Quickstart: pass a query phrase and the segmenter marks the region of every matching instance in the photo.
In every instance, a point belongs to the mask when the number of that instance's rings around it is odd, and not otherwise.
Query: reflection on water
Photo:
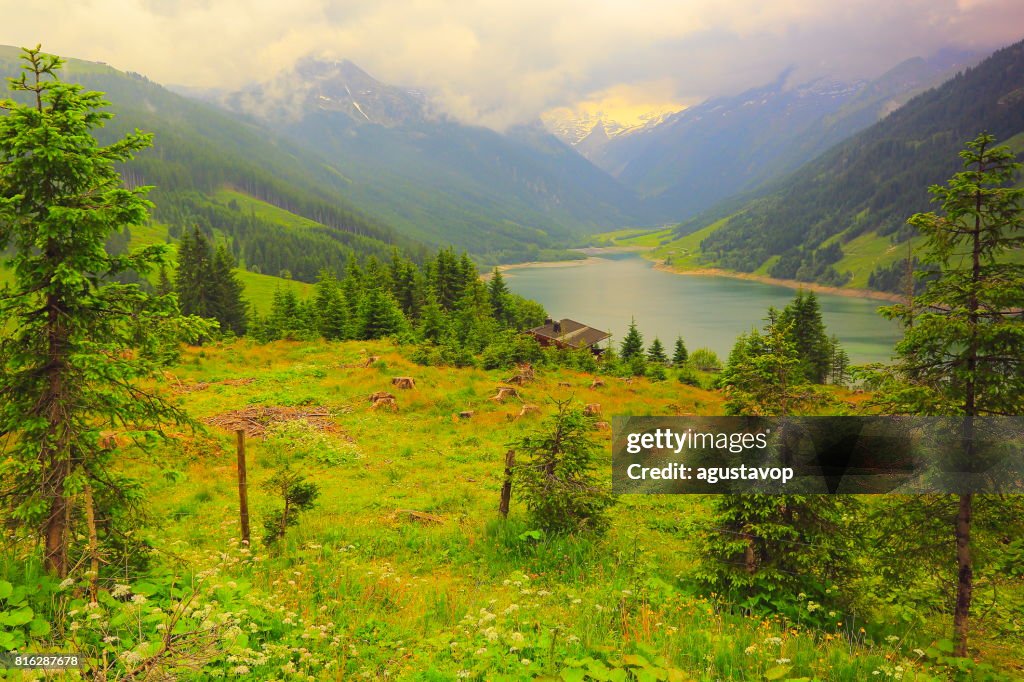
[[[647,343],[657,335],[669,350],[676,337],[682,335],[690,351],[700,347],[710,347],[724,360],[738,335],[754,327],[761,327],[769,306],[783,307],[796,295],[793,289],[747,280],[710,276],[683,276],[655,269],[651,262],[634,253],[602,255],[596,262],[580,266],[518,268],[503,273],[512,291],[542,303],[552,317],[573,319],[612,332],[615,343],[622,338],[634,316]],[[818,297],[828,332],[837,335],[854,364],[890,360],[893,346],[900,336],[898,325],[877,315],[877,310],[885,302],[819,293]]]

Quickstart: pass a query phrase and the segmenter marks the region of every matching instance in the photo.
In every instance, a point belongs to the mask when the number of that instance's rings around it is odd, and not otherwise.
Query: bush
[[[594,438],[593,419],[586,416],[580,408],[571,406],[570,401],[556,402],[557,413],[545,420],[541,428],[511,445],[524,460],[516,467],[519,495],[525,502],[534,526],[548,533],[561,533],[587,531],[602,534],[608,529],[609,521],[606,510],[615,502],[606,487],[598,481],[594,473],[594,458],[602,449]]]
[[[694,368],[701,371],[710,372],[716,372],[722,370],[722,364],[717,355],[711,350],[707,348],[701,348],[692,352],[689,356],[688,363]]]
[[[685,385],[701,388],[702,386],[701,377],[691,365],[687,364],[680,368],[677,374],[677,380],[681,383]]]

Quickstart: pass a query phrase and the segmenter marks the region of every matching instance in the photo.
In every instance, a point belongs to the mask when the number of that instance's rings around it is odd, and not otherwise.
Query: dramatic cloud
[[[497,127],[533,119],[543,111],[613,98],[632,111],[643,103],[692,102],[713,95],[731,93],[768,81],[788,66],[796,67],[795,78],[873,76],[907,57],[926,55],[944,47],[986,50],[1024,38],[1024,4],[1019,0],[690,0],[563,0],[554,4],[548,0],[344,0],[81,0],[40,3],[0,0],[0,43],[18,45],[42,43],[47,50],[141,72],[162,83],[235,89],[249,82],[266,80],[308,54],[351,59],[384,82],[421,87],[433,93],[441,106],[462,119]]]

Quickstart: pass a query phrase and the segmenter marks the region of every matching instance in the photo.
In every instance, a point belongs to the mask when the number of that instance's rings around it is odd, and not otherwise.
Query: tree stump
[[[459,419],[469,419],[473,417],[475,413],[473,410],[466,410],[458,413]]]
[[[559,382],[558,385],[560,387],[567,387],[565,388],[571,387],[571,383],[569,382]]]
[[[603,387],[606,385],[604,381],[600,379],[595,378],[592,382],[590,386],[591,390],[592,389]]]
[[[504,403],[506,399],[510,397],[520,399],[521,398],[518,392],[514,387],[508,386],[498,386],[496,389],[497,393],[488,400],[500,403]]]
[[[398,407],[396,399],[394,395],[384,391],[380,391],[372,394],[369,399],[371,403],[371,409],[388,409],[392,411],[397,411]]]
[[[596,403],[592,403],[586,405],[584,409],[584,415],[594,417],[601,415],[601,408],[600,404]]]
[[[392,377],[392,385],[400,389],[415,389],[415,379],[411,377]]]
[[[531,414],[540,414],[540,409],[537,405],[531,404],[524,404],[521,410],[515,419],[518,419]]]
[[[515,384],[521,386],[527,383],[535,380],[535,373],[532,365],[528,363],[517,365],[518,373],[506,380],[506,383]]]
[[[369,356],[362,364],[362,368],[368,368],[379,360],[379,356]]]
[[[609,423],[605,421],[599,421],[595,422],[594,426],[596,430],[603,431],[610,430],[611,427]]]

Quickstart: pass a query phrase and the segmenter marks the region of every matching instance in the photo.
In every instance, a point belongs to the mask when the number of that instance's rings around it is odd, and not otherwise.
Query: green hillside
[[[136,73],[123,73],[101,64],[69,60],[63,71],[63,78],[104,93],[115,116],[98,135],[106,143],[136,129],[154,133],[153,147],[141,153],[121,170],[129,185],[154,185],[150,198],[155,204],[154,219],[167,225],[172,238],[188,227],[197,226],[210,235],[217,231],[229,238],[236,258],[271,275],[287,269],[297,280],[312,281],[321,267],[340,270],[349,259],[369,256],[387,257],[395,246],[417,259],[425,253],[424,246],[357,208],[344,194],[346,182],[313,153],[273,133],[212,106],[176,95]],[[241,204],[217,201],[218,192],[234,188],[269,205],[318,223],[314,229],[282,232],[271,212],[242,210]],[[14,76],[19,70],[18,49],[0,46],[0,74]]]
[[[915,236],[905,222],[913,213],[933,210],[927,187],[943,183],[960,168],[957,154],[966,142],[984,129],[1021,151],[1024,126],[1024,42],[1002,50],[938,88],[919,95],[885,119],[809,163],[789,177],[776,182],[763,196],[733,202],[677,227],[677,239],[652,255],[671,258],[676,267],[712,266],[788,279],[851,287],[866,287],[872,274],[906,257],[905,241]]]

